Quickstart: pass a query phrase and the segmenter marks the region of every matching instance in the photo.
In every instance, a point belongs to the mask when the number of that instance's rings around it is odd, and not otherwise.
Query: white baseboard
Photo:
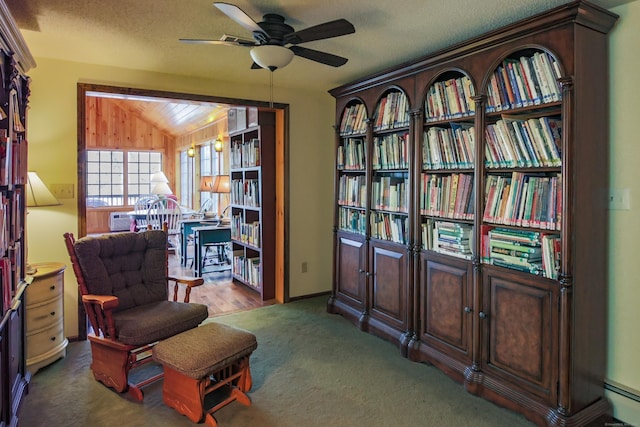
[[[605,395],[613,405],[613,416],[617,419],[630,426],[640,426],[640,391],[631,388],[611,380],[607,379],[605,382]]]

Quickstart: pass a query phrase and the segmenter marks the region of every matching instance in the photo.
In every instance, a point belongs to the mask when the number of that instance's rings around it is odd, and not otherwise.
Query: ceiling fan
[[[293,59],[294,55],[334,67],[343,66],[349,59],[340,56],[299,46],[303,43],[346,35],[356,32],[354,26],[348,21],[344,19],[339,19],[312,26],[296,32],[290,25],[286,24],[283,16],[272,13],[264,14],[262,22],[257,23],[237,6],[222,2],[215,2],[214,6],[253,34],[253,40],[225,36],[220,40],[192,39],[179,39],[186,43],[200,43],[251,47],[251,56],[254,62],[251,68],[265,68],[272,71],[285,66]]]

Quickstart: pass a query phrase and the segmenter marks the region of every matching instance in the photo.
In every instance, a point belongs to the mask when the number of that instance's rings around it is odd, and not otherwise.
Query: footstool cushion
[[[218,371],[223,367],[242,357],[251,354],[257,347],[256,337],[251,332],[235,327],[215,322],[210,322],[176,335],[160,342],[153,348],[153,356],[155,360],[193,379],[199,379]]]

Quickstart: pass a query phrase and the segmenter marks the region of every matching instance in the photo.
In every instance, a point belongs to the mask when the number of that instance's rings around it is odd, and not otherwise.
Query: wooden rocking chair
[[[80,295],[92,329],[88,337],[91,344],[92,360],[91,369],[96,380],[120,393],[127,391],[136,400],[143,401],[142,387],[162,378],[162,372],[135,384],[129,383],[129,371],[152,361],[151,349],[157,342],[198,326],[208,315],[207,306],[188,302],[191,288],[204,284],[202,278],[167,277],[168,264],[167,235],[165,230],[148,230],[137,233],[129,232],[82,238],[76,241],[72,233],[64,233],[65,242],[78,283]],[[177,302],[179,285],[186,286],[184,302]],[[168,300],[168,284],[174,282],[173,301]]]

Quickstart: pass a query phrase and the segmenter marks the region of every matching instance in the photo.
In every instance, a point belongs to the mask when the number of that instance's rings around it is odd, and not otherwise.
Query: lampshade
[[[230,193],[230,179],[229,175],[216,175],[214,178],[211,191],[213,193]]]
[[[172,191],[166,182],[157,182],[151,191],[153,193],[151,194],[163,195],[167,195],[172,194]]]
[[[200,180],[200,182],[199,191],[204,192],[212,192],[212,189],[214,178],[213,176],[202,176]]]
[[[273,71],[279,68],[283,68],[290,63],[294,56],[294,52],[285,47],[277,45],[260,45],[262,46],[257,46],[251,49],[250,54],[254,62],[261,67]]]
[[[165,175],[162,171],[158,171],[151,175],[150,183],[157,183],[161,182],[168,183],[169,181]]]
[[[42,180],[39,177],[36,172],[28,171],[28,181],[26,189],[27,195],[27,206],[31,207],[35,207],[59,205],[61,204],[49,190]]]

